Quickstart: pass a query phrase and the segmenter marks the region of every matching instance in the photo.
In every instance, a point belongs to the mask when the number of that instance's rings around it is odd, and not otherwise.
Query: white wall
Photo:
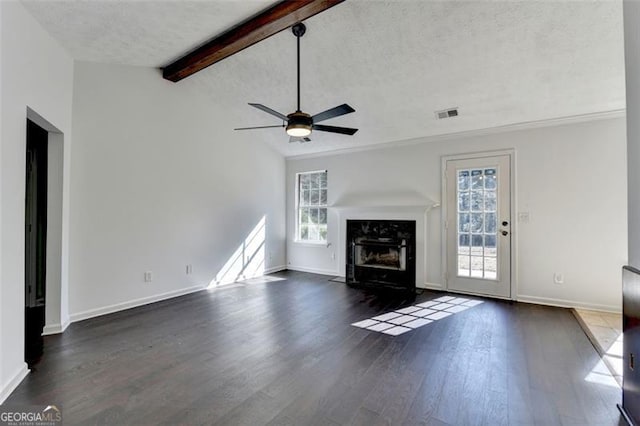
[[[516,156],[516,195],[517,210],[530,212],[530,223],[516,224],[515,236],[518,268],[516,293],[519,300],[570,306],[579,306],[619,311],[621,307],[620,267],[627,261],[627,245],[625,123],[623,117],[485,135],[450,138],[423,143],[351,153],[287,160],[287,252],[289,268],[344,275],[344,234],[339,223],[354,215],[341,209],[330,209],[328,242],[330,246],[311,247],[294,243],[294,193],[295,173],[309,170],[328,169],[329,205],[367,204],[372,205],[418,205],[441,200],[441,157],[445,155],[513,148]],[[393,213],[381,213],[381,208],[359,208],[356,215],[413,215],[418,222],[417,285],[439,285],[443,282],[441,267],[441,226],[440,207],[429,212],[426,228],[426,245],[421,241],[424,218],[415,209],[395,208]],[[564,273],[564,285],[553,284],[553,272]]]
[[[638,25],[640,21],[640,2],[624,0],[624,7],[625,65],[626,69],[627,130],[628,147],[627,151],[628,173],[629,259],[629,264],[640,269],[640,76],[640,29]]]
[[[39,25],[26,11],[19,2],[0,2],[1,17],[0,30],[1,79],[2,93],[0,144],[1,172],[0,187],[2,202],[0,207],[1,263],[0,285],[1,291],[0,322],[1,361],[0,370],[0,403],[26,373],[23,353],[24,343],[24,223],[26,119],[28,107],[37,113],[63,132],[65,148],[69,148],[71,139],[71,109],[73,82],[73,61],[67,54]],[[68,220],[68,190],[63,201],[63,220]],[[68,178],[69,170],[67,160],[63,173]],[[66,161],[71,149],[65,149]]]
[[[224,108],[198,93],[197,75],[178,84],[165,81],[156,69],[77,62],[75,72],[74,103],[74,150],[72,158],[72,216],[70,266],[70,313],[73,321],[152,299],[191,290],[210,283],[260,220],[266,216],[266,269],[282,267],[285,261],[284,179],[285,163],[284,158],[259,140],[247,141],[232,130],[231,120]],[[144,283],[144,271],[153,271],[153,282]],[[186,275],[186,264],[193,264],[193,275]]]
[[[46,281],[45,327],[42,334],[52,334],[62,332],[68,323],[68,312],[66,300],[68,295],[68,291],[62,292],[62,249],[63,229],[62,231],[64,172],[64,141],[62,133],[50,132],[48,136],[47,201]]]

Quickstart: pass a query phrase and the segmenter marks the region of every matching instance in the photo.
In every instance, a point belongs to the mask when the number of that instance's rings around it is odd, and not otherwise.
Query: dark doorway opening
[[[26,167],[25,220],[25,362],[31,367],[39,361],[43,353],[43,341],[42,334],[45,323],[46,279],[47,202],[48,168],[48,132],[30,120],[27,120]]]

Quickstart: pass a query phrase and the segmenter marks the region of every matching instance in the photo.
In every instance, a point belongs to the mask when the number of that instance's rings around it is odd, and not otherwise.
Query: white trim
[[[416,285],[416,288],[442,291],[444,290],[443,285],[443,284],[424,282],[426,283],[424,283],[420,285]]]
[[[329,242],[325,241],[311,241],[297,240],[293,240],[292,243],[301,247],[315,247],[324,248],[328,247]]]
[[[613,110],[547,119],[510,124],[499,126],[444,134],[427,136],[403,140],[386,142],[363,146],[299,155],[286,156],[285,159],[291,161],[360,152],[381,149],[423,144],[449,140],[459,138],[467,138],[497,134],[514,131],[556,126],[577,123],[607,119],[622,118],[626,117],[626,109],[617,109]]]
[[[0,404],[3,404],[5,401],[30,372],[26,363],[23,363],[20,369],[0,390]]]
[[[324,275],[339,276],[338,272],[334,270],[327,270],[312,268],[304,267],[300,266],[288,265],[287,268],[289,270],[318,274],[320,275]]]
[[[66,320],[61,323],[63,324],[58,324],[46,325],[43,329],[42,336],[58,334],[63,333],[69,325],[70,321],[68,317]]]
[[[70,315],[71,322],[76,322],[108,314],[117,312],[152,303],[177,297],[206,289],[206,286],[200,285],[172,291],[152,296],[136,299],[129,301],[97,308],[75,313]]]
[[[519,302],[560,307],[567,308],[577,308],[604,312],[619,313],[623,312],[621,306],[617,306],[598,304],[588,303],[577,301],[542,297],[523,295],[517,295],[517,301]]]
[[[277,272],[283,271],[287,269],[286,265],[280,265],[272,267],[271,267],[264,270],[263,274],[265,275],[270,274]]]
[[[510,255],[510,297],[506,298],[508,300],[516,300],[516,296],[518,289],[518,252],[517,247],[518,225],[518,221],[514,219],[517,213],[516,194],[517,194],[516,185],[516,152],[514,148],[449,155],[441,156],[441,232],[442,238],[441,251],[442,285],[442,289],[446,291],[450,291],[448,287],[447,264],[447,235],[445,225],[447,218],[446,168],[448,161],[452,161],[468,159],[476,159],[488,157],[503,156],[509,156],[510,176],[510,216],[511,225],[510,230],[511,234]],[[503,298],[499,296],[477,294],[480,296]]]

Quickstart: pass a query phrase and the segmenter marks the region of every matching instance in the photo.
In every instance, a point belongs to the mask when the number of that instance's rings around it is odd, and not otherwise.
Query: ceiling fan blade
[[[318,122],[350,113],[355,112],[353,108],[347,104],[343,104],[338,106],[317,114],[312,117],[314,123],[318,123]]]
[[[265,106],[261,104],[251,103],[249,103],[249,105],[275,116],[285,121],[288,121],[288,117],[285,115]]]
[[[352,135],[356,133],[358,129],[342,127],[333,126],[319,125],[313,125],[313,130],[323,131],[348,135]]]
[[[282,128],[286,126],[282,125],[270,125],[268,126],[260,126],[250,127],[236,128],[233,130],[251,130],[255,129],[274,128]]]
[[[306,137],[295,137],[291,136],[289,140],[289,143],[299,142],[302,143],[310,142],[311,140],[310,138]]]

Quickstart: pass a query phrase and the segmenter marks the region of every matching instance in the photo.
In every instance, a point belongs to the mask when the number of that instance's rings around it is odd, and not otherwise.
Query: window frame
[[[295,229],[294,242],[301,245],[317,246],[326,245],[328,240],[328,232],[329,234],[328,225],[328,171],[324,169],[309,171],[297,172],[295,176]],[[325,200],[325,204],[320,204],[320,197],[317,205],[313,206],[320,209],[325,209],[327,222],[327,235],[324,239],[312,240],[300,238],[300,218],[301,210],[300,201],[301,177],[304,175],[309,175],[318,174],[321,173],[325,173],[327,183],[324,189],[327,191],[327,199]]]

